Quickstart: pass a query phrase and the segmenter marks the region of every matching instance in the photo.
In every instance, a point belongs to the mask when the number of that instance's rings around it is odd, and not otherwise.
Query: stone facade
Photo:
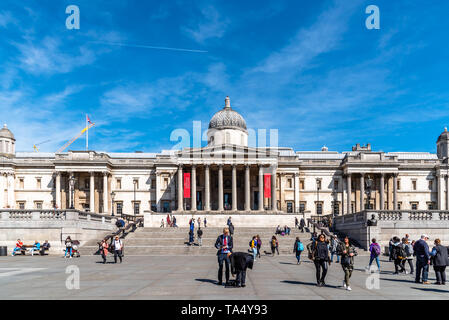
[[[208,132],[208,145],[201,148],[188,148],[178,151],[163,151],[159,153],[103,153],[92,151],[71,151],[60,153],[34,153],[14,152],[14,135],[6,127],[0,131],[0,140],[3,146],[0,153],[0,208],[23,209],[71,208],[73,203],[74,209],[109,214],[139,214],[154,212],[245,214],[276,213],[280,212],[303,214],[306,218],[312,215],[327,214],[339,215],[358,212],[366,208],[377,210],[449,210],[448,176],[449,170],[447,158],[449,145],[449,136],[446,129],[437,141],[438,153],[418,152],[384,152],[371,150],[371,145],[363,146],[357,145],[350,151],[340,153],[329,151],[325,147],[320,151],[295,151],[290,148],[280,147],[256,148],[248,147],[248,137],[245,120],[231,108],[229,97],[223,109],[214,116]],[[191,194],[197,197],[183,198],[183,173],[191,173]],[[265,175],[271,176],[271,190],[268,198],[264,196]]]

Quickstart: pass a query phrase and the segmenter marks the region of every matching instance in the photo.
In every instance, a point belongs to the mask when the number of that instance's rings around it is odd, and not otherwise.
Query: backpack
[[[380,255],[381,253],[379,245],[373,245],[372,247],[372,251],[376,257]]]
[[[272,239],[272,247],[276,247],[276,239]]]
[[[304,250],[304,246],[302,242],[298,242],[297,245],[297,251],[303,252],[302,251]]]

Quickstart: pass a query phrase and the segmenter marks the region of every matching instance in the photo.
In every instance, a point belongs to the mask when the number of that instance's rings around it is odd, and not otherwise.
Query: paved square
[[[393,275],[394,265],[383,258],[381,262],[383,270],[380,276],[380,289],[367,290],[366,283],[367,275],[364,268],[369,260],[367,256],[356,257],[356,265],[351,281],[352,292],[341,289],[343,274],[340,264],[332,264],[326,280],[328,287],[319,288],[315,286],[315,267],[306,257],[301,265],[297,265],[294,256],[264,256],[256,262],[254,269],[248,271],[246,288],[225,288],[216,285],[217,265],[215,256],[125,256],[123,264],[99,263],[101,258],[97,256],[86,256],[76,259],[64,259],[60,257],[49,256],[25,257],[0,257],[0,299],[178,299],[182,300],[201,299],[297,299],[301,300],[318,299],[445,299],[449,299],[449,286],[426,285],[414,284],[412,275]],[[71,274],[66,273],[66,268],[71,265],[76,265],[80,272],[80,289],[67,290],[66,281]],[[429,280],[434,282],[435,277],[432,269]]]

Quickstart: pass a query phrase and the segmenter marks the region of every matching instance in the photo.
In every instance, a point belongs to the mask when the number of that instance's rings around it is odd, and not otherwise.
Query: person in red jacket
[[[102,241],[100,245],[100,252],[103,259],[103,265],[104,263],[105,265],[108,252],[108,245],[106,241],[107,240],[102,240]]]
[[[12,254],[13,257],[17,251],[21,251],[21,250],[23,246],[23,242],[19,239],[18,238],[16,245],[16,246],[13,251]]]

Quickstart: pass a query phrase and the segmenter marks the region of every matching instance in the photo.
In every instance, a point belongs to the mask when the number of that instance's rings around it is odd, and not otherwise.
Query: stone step
[[[163,245],[167,246],[176,245],[182,245],[189,241],[188,237],[182,237],[178,238],[128,238],[124,240],[125,245],[129,246],[140,245]],[[236,247],[238,245],[243,246],[248,246],[250,239],[240,238],[234,238],[233,242]],[[280,245],[289,245],[293,246],[295,238],[290,237],[288,238],[277,239]],[[203,244],[208,243],[214,245],[217,237],[203,237],[202,240]],[[265,238],[261,237],[262,245],[270,244],[270,238]],[[308,244],[309,238],[304,238],[300,240]],[[195,242],[198,241],[196,236],[194,238]]]

